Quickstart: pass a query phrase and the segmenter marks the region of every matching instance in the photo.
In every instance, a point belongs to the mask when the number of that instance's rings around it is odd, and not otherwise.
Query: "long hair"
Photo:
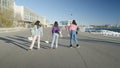
[[[58,27],[58,22],[56,20],[54,23],[55,28],[56,27]]]
[[[72,24],[77,25],[76,21],[74,20],[73,19]]]

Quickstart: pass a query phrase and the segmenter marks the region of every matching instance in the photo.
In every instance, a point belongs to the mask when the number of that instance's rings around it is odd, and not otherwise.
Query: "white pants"
[[[52,48],[55,43],[57,49],[58,45],[58,41],[59,35],[58,33],[54,33],[53,36],[51,46]]]
[[[40,35],[36,35],[34,36],[33,37],[32,42],[30,48],[31,49],[32,49],[35,43],[35,42],[37,38],[38,46],[37,48],[40,48]]]

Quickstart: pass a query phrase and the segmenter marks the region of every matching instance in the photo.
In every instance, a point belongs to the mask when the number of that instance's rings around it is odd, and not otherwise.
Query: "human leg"
[[[72,47],[72,42],[73,36],[73,32],[71,30],[70,35],[70,47]]]
[[[74,42],[76,43],[76,47],[79,48],[80,46],[79,47],[77,36],[75,31],[74,34]]]
[[[55,40],[55,32],[52,37],[54,38],[52,38],[51,49],[53,47]]]
[[[57,49],[58,46],[58,42],[59,34],[56,34],[56,36],[55,43]]]
[[[77,37],[76,32],[75,30],[73,34],[75,35],[73,35],[74,39],[74,41],[77,45],[78,44],[78,40]]]
[[[38,35],[37,37],[38,41],[37,39],[38,45],[38,50],[40,47],[40,35]]]
[[[29,49],[32,49],[36,40],[37,36],[36,34],[33,38],[32,42]]]

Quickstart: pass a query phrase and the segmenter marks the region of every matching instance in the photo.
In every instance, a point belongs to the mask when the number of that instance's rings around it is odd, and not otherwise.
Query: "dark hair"
[[[34,25],[37,25],[37,28],[41,27],[40,23],[39,25],[40,21],[38,20],[37,20]]]
[[[58,27],[58,22],[56,20],[54,23],[55,28],[56,27]]]
[[[39,25],[40,21],[37,20],[34,25],[40,26]]]
[[[73,19],[72,24],[77,25],[76,21],[74,20]]]

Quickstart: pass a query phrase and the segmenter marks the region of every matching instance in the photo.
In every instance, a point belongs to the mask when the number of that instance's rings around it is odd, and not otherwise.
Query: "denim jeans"
[[[52,44],[51,42],[51,46],[52,48],[55,43],[57,49],[58,45],[58,41],[59,35],[58,33],[53,33]]]
[[[75,30],[71,30],[70,33],[70,45],[72,45],[72,41],[73,39],[75,43],[78,44],[78,39],[77,38],[76,31]]]

